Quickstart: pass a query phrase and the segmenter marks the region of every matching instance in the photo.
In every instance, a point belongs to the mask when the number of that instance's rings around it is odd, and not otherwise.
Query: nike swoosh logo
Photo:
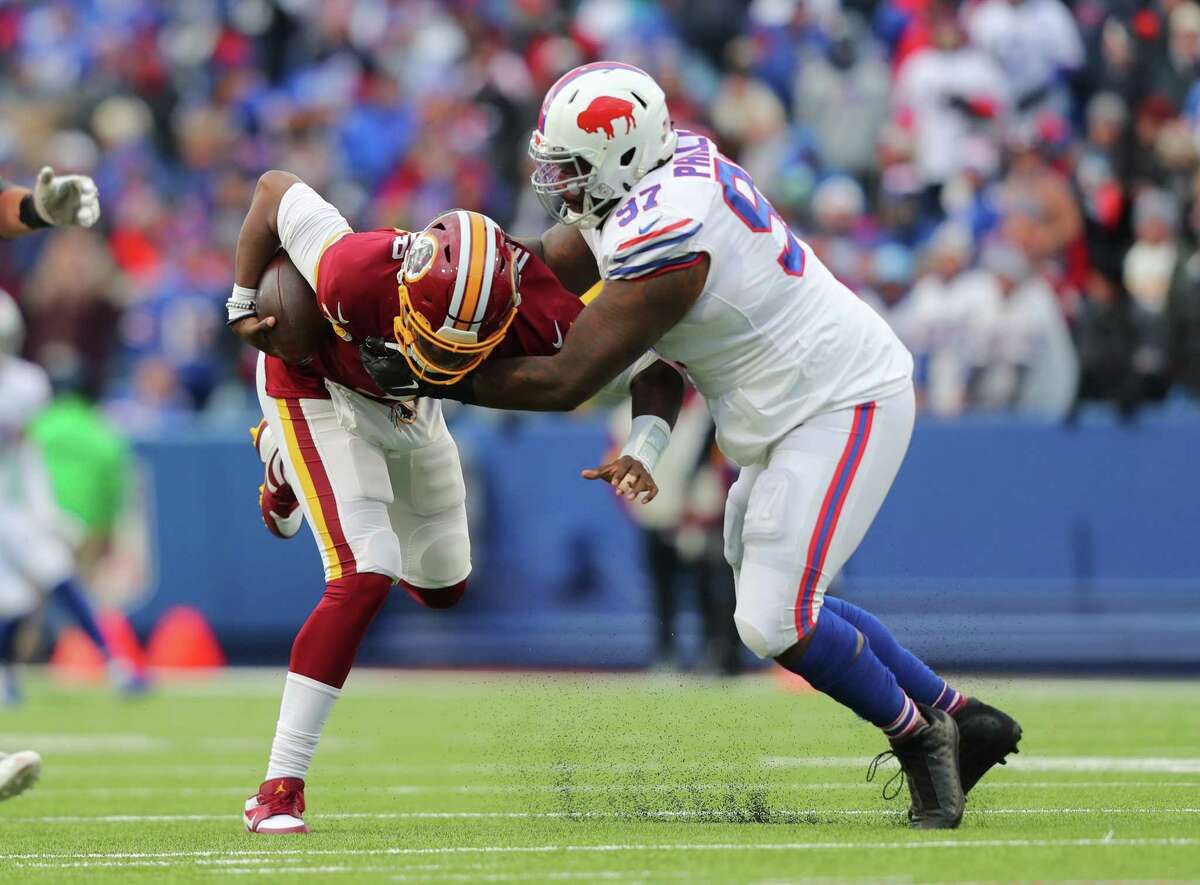
[[[657,220],[653,220],[648,224],[644,227],[640,227],[638,230],[638,234],[644,234],[648,232],[657,222]]]
[[[556,335],[556,340],[553,344],[554,349],[560,349],[563,345],[563,337],[557,321],[554,321],[554,327]]]
[[[418,382],[414,381],[406,385],[397,385],[392,387],[392,390],[417,390],[419,387]]]

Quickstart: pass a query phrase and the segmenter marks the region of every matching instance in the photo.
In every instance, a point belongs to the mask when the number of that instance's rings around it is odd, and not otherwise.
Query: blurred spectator
[[[1188,0],[1173,6],[1167,18],[1167,38],[1165,51],[1157,55],[1151,82],[1152,91],[1166,98],[1176,112],[1183,108],[1189,92],[1200,77],[1200,6]]]
[[[1100,93],[1093,97],[1087,107],[1086,139],[1080,147],[1074,170],[1074,185],[1079,196],[1084,225],[1084,238],[1092,271],[1112,281],[1119,279],[1124,249],[1131,237],[1130,197],[1126,183],[1130,166],[1127,130],[1128,110],[1124,101],[1114,93]]]
[[[940,211],[940,186],[963,167],[965,146],[972,132],[991,131],[1006,112],[1008,104],[1008,88],[1003,72],[986,52],[967,43],[966,34],[954,8],[938,3],[930,9],[931,46],[912,55],[898,71],[893,100],[895,111],[904,124],[911,126],[915,140],[914,158],[921,181],[928,191],[928,205],[932,211]]]
[[[773,183],[772,164],[777,160],[786,126],[786,111],[784,105],[770,88],[748,73],[754,50],[746,39],[729,44],[729,52],[732,69],[723,81],[711,107],[712,122],[722,149],[735,156],[740,156],[746,169],[755,178],[760,189],[769,194]]]
[[[1200,397],[1200,247],[1194,246],[1179,256],[1172,279],[1167,308],[1168,337],[1168,360],[1172,376],[1194,397]],[[1192,209],[1189,215],[1189,226],[1193,245],[1200,242],[1200,171],[1194,176]]]
[[[329,196],[356,227],[417,226],[453,205],[479,209],[526,235],[549,224],[527,187],[526,139],[545,89],[574,65],[610,57],[643,66],[661,81],[677,126],[712,134],[846,283],[857,288],[909,337],[908,316],[920,316],[921,345],[921,386],[943,413],[971,406],[960,379],[942,390],[938,378],[963,329],[948,320],[972,294],[929,268],[906,297],[897,246],[945,268],[945,240],[927,250],[933,232],[948,219],[970,244],[955,273],[970,282],[974,247],[1000,237],[1031,259],[1031,276],[1051,285],[1075,337],[1081,369],[1080,397],[1114,401],[1127,411],[1189,377],[1189,268],[1197,231],[1177,222],[1161,241],[1134,231],[1134,205],[1149,188],[1160,224],[1167,194],[1180,217],[1193,204],[1200,128],[1200,7],[1195,0],[1115,3],[1111,0],[887,0],[671,0],[521,0],[517,2],[198,0],[188,3],[59,1],[5,6],[1,12],[0,171],[16,181],[32,178],[34,157],[95,175],[104,198],[104,215],[93,234],[0,245],[0,283],[16,292],[30,318],[29,353],[37,359],[64,347],[78,354],[104,405],[148,429],[166,427],[198,411],[229,414],[254,405],[245,352],[223,329],[221,307],[232,273],[232,249],[255,179],[269,167],[291,168]]]
[[[887,118],[890,92],[889,71],[873,41],[859,33],[857,25],[847,17],[838,20],[827,55],[813,57],[798,69],[794,88],[796,120],[811,129],[820,155],[828,168],[864,177],[871,176],[878,135]]]
[[[924,271],[908,297],[903,322],[897,329],[916,357],[916,382],[919,397],[924,407],[939,415],[957,415],[966,407],[969,377],[972,360],[969,350],[972,317],[989,306],[986,301],[995,294],[970,268],[973,244],[969,232],[960,225],[947,223],[940,228],[931,241],[924,256]]]
[[[1135,242],[1126,254],[1123,271],[1124,284],[1131,300],[1130,306],[1135,338],[1133,369],[1139,381],[1143,397],[1161,399],[1169,383],[1168,328],[1167,306],[1172,283],[1180,257],[1176,236],[1179,222],[1179,211],[1173,196],[1165,191],[1147,190],[1138,197],[1134,212]]]
[[[1084,64],[1084,50],[1078,29],[1068,9],[1058,0],[984,0],[969,10],[967,21],[972,42],[989,52],[1004,70],[1016,112],[1030,119],[1035,113],[1049,111],[1062,116],[1070,110],[1066,79]]]
[[[1051,261],[1062,262],[1067,259],[1067,248],[1079,242],[1082,232],[1082,221],[1077,202],[1064,175],[1049,164],[1045,155],[1046,146],[1034,125],[1028,124],[1017,128],[1010,140],[1010,163],[1008,172],[1001,185],[1000,200],[1004,220],[1002,226],[1006,238],[1023,250],[1037,263]]]
[[[996,241],[983,250],[977,284],[993,290],[979,299],[979,308],[971,316],[970,351],[974,362],[969,398],[973,406],[987,410],[1000,410],[1058,418],[1065,417],[1074,403],[1080,370],[1071,337],[1051,286],[1033,270],[1027,257],[1015,245]]]
[[[912,340],[912,332],[906,325],[910,312],[911,299],[906,297],[912,285],[915,268],[915,262],[911,251],[898,243],[889,243],[878,247],[871,256],[869,281],[861,291],[862,298],[885,319],[902,340]]]
[[[876,237],[874,226],[866,214],[865,195],[860,185],[848,176],[836,175],[827,179],[818,186],[813,196],[811,209],[815,228],[809,240],[814,250],[840,280],[852,287],[857,287],[866,278],[869,249]]]

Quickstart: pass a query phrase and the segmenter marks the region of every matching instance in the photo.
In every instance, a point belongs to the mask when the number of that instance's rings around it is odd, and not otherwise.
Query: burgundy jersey
[[[368,376],[360,361],[358,347],[366,337],[378,337],[394,342],[394,322],[400,311],[398,282],[411,234],[393,229],[380,230],[346,234],[327,248],[318,263],[316,293],[318,304],[331,325],[331,333],[308,364],[296,367],[270,355],[266,359],[266,391],[273,397],[330,398],[323,382],[325,378],[378,400],[390,399]],[[573,321],[584,308],[579,298],[563,287],[545,264],[510,238],[518,275],[521,303],[504,339],[488,359],[552,355],[560,348]]]

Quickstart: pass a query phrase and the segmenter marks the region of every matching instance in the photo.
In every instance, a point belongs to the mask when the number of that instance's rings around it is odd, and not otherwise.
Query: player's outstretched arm
[[[573,226],[558,224],[544,232],[540,238],[514,238],[517,242],[544,262],[567,290],[579,296],[588,291],[600,278],[596,261],[578,229]]]
[[[705,253],[694,264],[657,276],[631,280],[607,280],[599,295],[578,316],[560,351],[554,356],[521,358],[489,361],[457,385],[424,391],[428,395],[449,397],[491,408],[540,411],[571,411],[587,400],[655,344],[671,328],[681,320],[702,293],[710,261]]]
[[[100,213],[98,193],[95,183],[90,177],[81,175],[56,175],[51,167],[45,166],[40,170],[33,189],[14,186],[0,178],[0,237],[9,239],[24,235],[42,228],[73,224],[89,228],[98,220]]]

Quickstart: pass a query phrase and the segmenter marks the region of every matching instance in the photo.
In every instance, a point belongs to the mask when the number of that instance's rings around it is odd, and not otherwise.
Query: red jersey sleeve
[[[407,248],[410,234],[392,229],[382,229],[368,232],[347,234],[330,245],[322,255],[317,268],[317,302],[341,339],[359,342],[370,336],[392,337],[393,320],[399,313],[399,296],[397,279]]]
[[[519,276],[518,289],[521,299],[517,314],[505,338],[489,358],[508,358],[526,356],[552,356],[559,350],[572,324],[584,307],[583,302],[561,284],[545,263],[509,238]]]

